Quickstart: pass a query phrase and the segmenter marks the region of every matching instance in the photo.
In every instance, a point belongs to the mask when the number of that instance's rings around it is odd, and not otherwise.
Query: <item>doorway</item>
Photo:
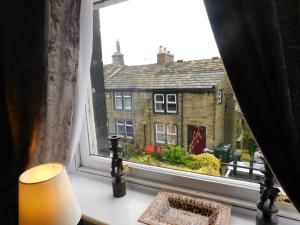
[[[206,127],[202,126],[192,125],[188,125],[188,142],[187,140],[189,151],[192,153],[197,155],[203,153],[203,151],[206,146]]]

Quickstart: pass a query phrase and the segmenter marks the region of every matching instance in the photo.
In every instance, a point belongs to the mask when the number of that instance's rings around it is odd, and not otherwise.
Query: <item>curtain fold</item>
[[[300,134],[300,45],[299,3],[295,0],[284,1],[264,0],[254,0],[250,1],[244,0],[204,0],[211,25],[222,59],[241,109],[246,120],[271,169],[285,191],[300,212],[300,183],[294,181],[300,178],[300,144],[299,140]]]
[[[79,23],[81,0],[48,0],[23,1],[11,0],[1,2],[0,13],[0,23],[1,27],[0,40],[0,142],[1,149],[0,166],[0,224],[10,225],[18,223],[18,177],[27,167],[46,162],[57,161],[67,165],[71,159],[76,140],[73,137],[80,127],[78,120],[79,114],[78,87],[84,88],[78,82],[79,34]],[[80,105],[84,105],[82,98]]]
[[[72,0],[62,1],[55,0],[51,1],[45,1],[45,56],[46,60],[45,73],[46,90],[41,117],[41,122],[39,130],[39,137],[36,148],[31,152],[30,159],[30,166],[53,161],[60,162],[66,165],[70,162],[72,155],[70,154],[71,136],[71,130],[74,119],[74,106],[76,97],[75,92],[77,85],[79,50],[79,32],[80,0]]]

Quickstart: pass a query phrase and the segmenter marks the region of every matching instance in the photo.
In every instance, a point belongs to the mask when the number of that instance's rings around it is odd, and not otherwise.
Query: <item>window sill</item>
[[[76,174],[70,174],[70,179],[76,196],[82,211],[82,219],[96,225],[100,224],[125,225],[132,225],[143,224],[136,221],[142,214],[153,200],[159,189],[148,187],[127,182],[127,194],[122,198],[117,199],[112,196],[111,180],[112,179],[85,173],[76,172]],[[230,221],[230,225],[255,225],[255,212],[256,211],[233,206]],[[279,224],[288,225],[295,225],[299,223],[299,221],[279,217]]]

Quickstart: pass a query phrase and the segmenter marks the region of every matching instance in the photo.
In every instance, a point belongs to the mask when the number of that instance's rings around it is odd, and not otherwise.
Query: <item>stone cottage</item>
[[[225,71],[221,59],[216,57],[210,59],[174,62],[174,56],[160,46],[156,64],[129,66],[124,65],[124,58],[120,51],[119,43],[117,41],[117,51],[112,57],[114,62],[109,65],[104,65],[104,82],[105,86],[108,134],[116,134],[120,136],[122,141],[135,143],[141,147],[148,145],[163,145],[180,144],[196,154],[203,152],[203,148],[213,148],[222,143],[228,143],[234,146],[235,142],[234,115],[235,111],[233,93]]]

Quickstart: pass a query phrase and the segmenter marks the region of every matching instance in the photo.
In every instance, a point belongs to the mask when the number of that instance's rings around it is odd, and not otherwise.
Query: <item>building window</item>
[[[134,137],[134,135],[133,124],[131,120],[125,120],[117,119],[116,122],[116,134],[121,137],[124,138],[129,139],[133,139]]]
[[[115,99],[115,109],[121,109],[123,108],[122,99],[122,92],[116,92],[114,93]]]
[[[132,121],[128,120],[125,120],[125,134],[127,139],[133,139],[134,135],[133,126]]]
[[[156,123],[155,128],[155,135],[156,139],[155,142],[161,144],[177,144],[177,125],[173,124],[166,124],[168,125],[161,123]]]
[[[177,112],[177,95],[175,94],[154,94],[154,112],[157,113],[161,113],[176,114]]]
[[[162,123],[156,123],[155,128],[155,135],[156,139],[155,142],[161,144],[165,144],[165,125]]]
[[[124,109],[129,110],[131,110],[132,106],[132,100],[131,102],[132,97],[131,92],[124,92],[123,95]]]
[[[154,94],[154,100],[155,108],[155,112],[164,112],[164,95],[162,94]]]
[[[121,110],[123,109],[127,110],[131,110],[132,108],[132,96],[131,92],[115,92],[114,94],[115,98],[114,99],[114,103],[115,109]]]
[[[219,104],[222,103],[223,99],[223,89],[219,89],[218,92],[218,102]]]
[[[125,137],[124,122],[124,120],[116,120],[116,134],[120,137]]]
[[[167,109],[166,108],[167,112],[168,113],[177,113],[177,107],[176,94],[168,94],[166,95],[167,105],[166,103]]]
[[[177,125],[173,124],[169,124],[171,125],[167,125],[167,144],[177,144]]]

